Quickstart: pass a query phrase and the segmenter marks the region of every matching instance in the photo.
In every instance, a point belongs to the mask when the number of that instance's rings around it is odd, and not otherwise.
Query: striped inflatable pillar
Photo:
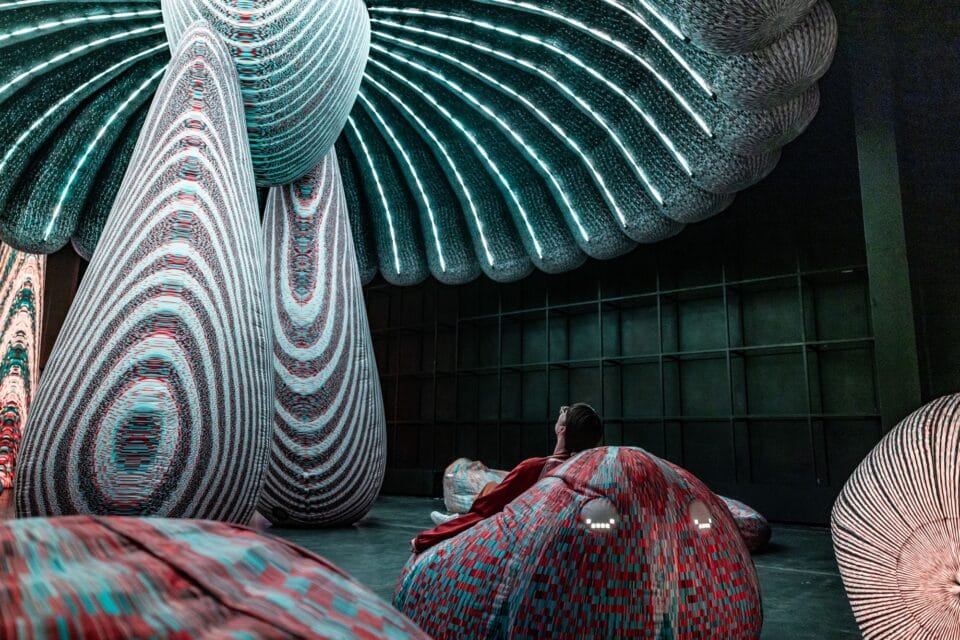
[[[85,277],[49,359],[24,433],[15,488],[19,516],[62,515],[79,513],[189,517],[245,522],[253,515],[269,454],[273,391],[263,254],[253,173],[239,83],[234,64],[219,36],[202,22],[190,28],[175,51],[153,101],[116,200]]]
[[[161,0],[164,24],[171,48],[176,47],[188,27],[196,20],[205,20],[222,36],[236,64],[246,111],[247,127],[256,179],[259,186],[282,185],[302,177],[322,160],[333,146],[345,124],[359,89],[370,46],[370,25],[366,7],[362,0],[259,0],[255,2],[232,0]]]
[[[0,247],[0,355],[0,438],[0,490],[12,488],[22,427],[25,422],[32,397],[38,386],[39,341],[42,317],[43,286],[46,257],[17,251],[2,243]]]
[[[272,309],[276,395],[274,414],[275,429],[271,461],[260,502],[260,511],[276,524],[317,526],[353,523],[369,510],[381,486],[385,469],[385,414],[340,173],[335,152],[331,151],[308,175],[290,185],[271,189],[264,220],[269,296]]]
[[[919,640],[960,640],[960,418],[960,393],[935,400],[907,417],[883,438],[853,473],[834,504],[831,527],[837,563],[855,617],[865,639],[908,638]]]

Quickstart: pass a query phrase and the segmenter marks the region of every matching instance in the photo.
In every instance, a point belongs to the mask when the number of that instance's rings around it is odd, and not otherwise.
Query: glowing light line
[[[490,251],[486,236],[483,232],[483,223],[467,184],[446,147],[432,130],[410,107],[403,99],[368,74],[364,74],[364,78],[370,82],[375,88],[388,97],[408,115],[430,138],[440,151],[457,180],[466,198],[480,237],[480,242],[487,257],[487,263],[493,266],[493,256]],[[501,180],[501,182],[510,194],[526,224],[538,256],[543,257],[543,250],[517,197],[509,183],[494,165],[490,167]],[[448,113],[427,94],[399,73],[376,60],[369,61],[386,70],[426,99],[446,117]],[[478,148],[485,159],[489,158],[486,152],[473,137],[457,124],[454,125]]]
[[[23,142],[51,115],[76,95],[101,78],[126,65],[138,59],[168,48],[168,44],[165,42],[154,47],[142,51],[119,62],[90,78],[70,92],[49,108],[22,133],[7,150],[0,163],[0,175],[3,172],[9,160]]]
[[[110,20],[121,20],[131,18],[157,15],[161,13],[159,9],[151,9],[146,10],[127,12],[121,12],[110,14],[102,14],[71,18],[62,20],[45,22],[35,26],[25,27],[20,28],[8,33],[0,34],[0,42],[27,34],[50,29],[62,26],[66,26],[88,22],[102,22]]]
[[[362,151],[370,168],[379,194],[383,205],[387,220],[391,239],[395,268],[397,274],[401,273],[398,249],[391,211],[381,183],[380,178],[364,139],[351,114],[347,121],[356,137],[360,143]]]
[[[415,181],[416,185],[427,211],[442,271],[446,273],[446,265],[440,241],[436,223],[430,200],[422,183],[414,165],[403,146],[397,138],[393,130],[361,89],[358,96],[364,107],[374,116],[402,156]],[[492,265],[492,260],[488,253],[488,259]]]
[[[501,172],[493,159],[482,145],[463,123],[438,102],[435,97],[401,74],[378,60],[371,58],[370,63],[385,71],[410,88],[428,102],[464,135],[478,152],[510,195],[518,211],[533,242],[539,258],[543,258],[543,251],[525,210],[506,176]],[[453,171],[466,195],[478,229],[484,249],[489,255],[489,250],[480,218],[468,189],[451,156],[432,130],[398,97],[370,76],[366,76],[377,87],[397,102],[418,124],[431,138],[441,151]]]
[[[59,54],[48,60],[37,65],[15,77],[0,87],[0,96],[14,85],[31,76],[49,66],[87,50],[106,43],[153,31],[159,31],[164,28],[162,23],[159,24],[122,32],[81,45]]]
[[[44,233],[43,240],[47,241],[54,225],[62,210],[62,206],[69,194],[70,188],[90,155],[113,123],[137,96],[165,72],[166,64],[155,72],[136,88],[111,115],[99,130],[94,138],[88,145],[85,151],[73,169],[61,193]]]

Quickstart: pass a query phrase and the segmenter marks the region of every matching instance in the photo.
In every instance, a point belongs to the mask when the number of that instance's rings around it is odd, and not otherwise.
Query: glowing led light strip
[[[680,30],[678,26],[661,13],[656,7],[646,0],[636,0],[652,15],[674,35],[684,41],[688,40],[685,34]],[[646,27],[646,22],[636,13],[616,0],[601,0],[605,3],[625,13],[642,25]]]
[[[512,0],[483,0],[492,4],[498,4],[529,12],[536,13],[561,21],[572,26],[576,29],[582,31],[615,47],[636,60],[643,60],[628,45],[616,39],[605,32],[590,27],[584,23],[554,11],[524,2]],[[674,49],[660,33],[645,22],[641,22],[642,26],[660,43],[706,93],[712,97],[716,94],[709,84],[685,59],[679,52]],[[419,15],[426,12],[419,9],[408,9],[392,7],[370,7],[370,12],[401,13],[412,15]]]
[[[534,35],[485,22],[441,12],[419,10],[417,15],[471,25],[486,30],[490,30],[540,46],[566,58],[609,87],[630,103],[633,108],[642,114],[642,108],[618,85],[609,80],[601,73],[584,62],[578,57]],[[713,137],[713,132],[705,120],[676,89],[669,80],[659,72],[646,58],[636,57],[640,64],[663,86],[685,111],[708,136]],[[387,20],[373,18],[370,22],[421,33],[435,37],[460,40],[447,35]]]
[[[663,201],[659,191],[655,188],[633,153],[609,124],[604,116],[595,109],[560,79],[531,62],[497,50],[460,38],[385,21],[375,19],[371,21],[381,24],[390,24],[402,29],[454,42],[503,59],[530,70],[544,78],[576,102],[608,135],[618,147],[635,172],[660,205]],[[632,104],[650,129],[651,128],[688,175],[693,176],[688,161],[676,148],[671,139],[659,128],[654,119],[620,90],[620,94]],[[373,35],[440,57],[466,69],[471,73],[478,72],[481,77],[490,81],[491,76],[480,72],[473,66],[462,62],[457,58],[430,48],[374,30]],[[564,139],[571,145],[590,167],[595,176],[600,175],[595,170],[591,162],[576,143],[564,135]],[[499,82],[492,80],[497,85],[526,103],[526,99]],[[539,110],[533,107],[536,113],[540,114]]]
[[[351,115],[347,120],[354,134],[360,143],[362,151],[370,168],[379,194],[384,208],[390,233],[395,266],[398,275],[401,271],[397,242],[391,213],[388,201],[386,197],[377,171],[371,156],[360,131]]]
[[[104,38],[100,38],[86,44],[75,47],[67,51],[61,53],[48,60],[37,65],[15,77],[0,87],[0,94],[4,93],[14,85],[49,66],[87,50],[112,41],[128,38],[128,37],[150,32],[163,30],[163,23],[118,33]]]
[[[48,239],[54,225],[62,210],[62,206],[69,194],[70,188],[89,156],[114,122],[136,97],[165,72],[166,64],[155,72],[137,87],[111,115],[99,130],[94,138],[88,145],[85,151],[73,169],[61,193],[45,231],[43,238],[44,242]]]
[[[130,18],[150,16],[161,14],[159,9],[151,9],[132,12],[122,12],[110,14],[103,14],[65,19],[63,20],[45,22],[35,26],[20,28],[11,32],[0,34],[0,42],[16,37],[61,26],[65,26],[87,22],[101,22],[109,20],[121,20]]]
[[[500,171],[484,148],[468,130],[431,95],[401,74],[376,60],[370,58],[370,63],[386,71],[410,88],[427,101],[462,133],[478,151],[510,195],[525,224],[539,258],[543,258],[543,251],[524,209],[508,180]],[[483,225],[469,189],[456,164],[446,148],[433,131],[403,100],[384,85],[366,73],[364,78],[406,112],[431,139],[444,157],[448,165],[453,172],[467,200],[473,216],[481,242],[489,263],[493,266],[493,259],[483,229]]]
[[[165,42],[154,47],[142,51],[119,62],[90,78],[70,92],[49,108],[22,133],[7,150],[0,163],[0,175],[3,172],[9,160],[23,142],[51,115],[76,95],[101,78],[134,61],[159,51],[168,49],[168,44]]]
[[[573,206],[573,204],[546,163],[527,142],[491,109],[456,83],[447,79],[443,75],[416,62],[400,56],[377,44],[371,44],[371,48],[381,52],[407,65],[424,72],[448,87],[474,105],[491,119],[498,123],[503,130],[509,134],[540,167],[554,185],[567,208],[577,227],[581,236],[585,241],[589,240],[589,236]],[[566,137],[562,130],[558,127],[560,135]],[[532,104],[527,108],[536,109]],[[518,96],[522,101],[526,99]]]
[[[415,181],[416,185],[427,211],[442,271],[446,272],[446,265],[440,241],[436,223],[430,200],[416,170],[414,163],[410,160],[409,156],[392,129],[383,118],[377,109],[361,90],[358,96],[364,106],[380,124],[402,156]],[[488,260],[492,266],[493,261],[488,252]]]

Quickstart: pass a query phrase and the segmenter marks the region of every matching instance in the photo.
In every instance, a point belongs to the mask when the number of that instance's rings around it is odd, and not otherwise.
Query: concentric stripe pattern
[[[38,384],[39,341],[42,316],[43,286],[46,258],[17,251],[6,245],[0,245],[0,355],[0,449],[0,489],[12,489],[18,448],[27,413]]]
[[[537,269],[552,273],[574,269],[590,257],[604,259],[622,255],[641,243],[665,239],[729,206],[735,193],[759,181],[775,167],[781,148],[804,130],[820,107],[816,82],[829,67],[836,45],[837,23],[827,0],[370,0],[358,27],[349,2],[329,0],[262,1],[162,0],[169,33],[177,34],[187,16],[204,15],[227,37],[241,74],[256,166],[277,169],[276,181],[289,181],[311,169],[328,150],[325,142],[344,126],[337,147],[359,262],[365,279],[379,271],[388,282],[409,286],[431,276],[449,285],[467,282],[482,273],[497,281],[514,281]],[[328,68],[317,65],[310,74],[287,73],[301,58],[328,59],[334,42],[341,43],[344,57],[334,59],[342,73],[328,83],[312,82]],[[43,211],[0,226],[0,237],[18,246],[16,239],[45,220]],[[328,116],[309,120],[324,133],[308,133],[299,115],[315,107]],[[88,184],[75,180],[71,198],[91,202]],[[303,165],[288,159],[301,154],[307,143],[319,154]],[[357,88],[347,80],[362,71],[363,79],[348,119],[343,117]],[[367,46],[367,27],[370,39],[366,68],[351,57]],[[141,82],[150,76],[146,63],[127,72]],[[306,83],[323,96],[308,105]],[[95,241],[96,216],[84,231]],[[147,44],[155,35],[142,32],[135,41]],[[334,31],[312,28],[318,24],[339,25]]]
[[[836,557],[853,612],[865,638],[936,640],[957,640],[960,636],[960,452],[960,394],[937,399],[908,416],[881,441],[852,474],[833,507],[832,532]]]
[[[341,180],[335,152],[331,151],[311,173],[290,185],[271,189],[265,213],[264,228],[274,341],[274,367],[276,392],[274,440],[270,465],[260,501],[260,512],[277,524],[312,525],[349,524],[367,513],[381,486],[385,469],[385,414]]]
[[[244,522],[252,515],[268,461],[273,393],[263,254],[252,169],[237,75],[226,47],[207,25],[191,28],[160,83],[102,237],[49,360],[25,429],[15,485],[18,514],[25,516],[83,513],[196,517]]]
[[[172,48],[177,43],[188,26],[198,19],[206,20],[223,36],[237,64],[246,110],[248,136],[258,185],[282,185],[299,178],[316,166],[332,147],[344,124],[357,94],[368,55],[370,36],[369,18],[362,0],[161,0],[166,31]]]

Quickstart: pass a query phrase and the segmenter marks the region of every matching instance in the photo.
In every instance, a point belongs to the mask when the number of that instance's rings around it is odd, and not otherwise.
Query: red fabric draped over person
[[[414,552],[419,553],[472,527],[483,520],[500,512],[504,507],[530,488],[542,477],[571,456],[567,453],[542,457],[526,459],[518,465],[498,484],[491,490],[478,496],[474,501],[469,512],[421,533],[412,542]]]

